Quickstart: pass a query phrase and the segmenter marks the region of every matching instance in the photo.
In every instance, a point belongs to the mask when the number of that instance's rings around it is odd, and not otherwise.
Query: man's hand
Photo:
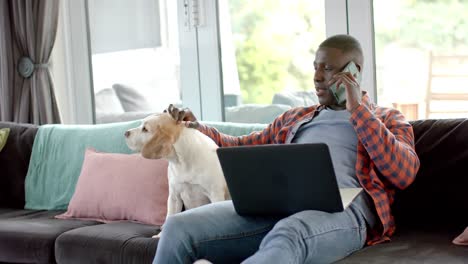
[[[346,109],[350,112],[354,111],[361,103],[362,98],[362,94],[360,86],[358,82],[354,76],[349,72],[339,72],[333,76],[328,85],[330,85],[336,82],[336,85],[339,89],[342,83],[346,88]]]
[[[168,108],[164,110],[164,112],[168,112],[178,123],[184,123],[186,127],[192,128],[196,128],[200,125],[199,124],[196,118],[190,109],[186,108],[182,109],[180,109],[170,104]]]

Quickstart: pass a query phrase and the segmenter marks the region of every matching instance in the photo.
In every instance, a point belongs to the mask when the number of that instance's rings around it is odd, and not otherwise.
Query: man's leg
[[[226,201],[211,204],[189,210],[169,217],[163,227],[162,231],[156,252],[156,256],[153,263],[161,264],[172,263],[191,263],[200,258],[205,258],[216,263],[239,263],[256,252],[263,238],[279,219],[258,217],[243,217],[238,215],[233,208],[232,201]]]
[[[347,256],[363,247],[365,243],[367,230],[365,221],[358,211],[351,207],[342,212],[330,214],[325,212],[317,211],[305,211],[301,212],[279,221],[263,240],[257,253],[242,263],[248,264],[275,263],[331,263]]]

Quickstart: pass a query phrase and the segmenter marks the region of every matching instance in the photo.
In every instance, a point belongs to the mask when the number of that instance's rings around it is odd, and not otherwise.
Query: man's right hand
[[[164,109],[164,112],[168,112],[178,123],[183,122],[187,127],[192,128],[196,128],[200,125],[199,124],[196,118],[189,108],[180,109],[176,107],[172,104],[171,103],[165,111]]]

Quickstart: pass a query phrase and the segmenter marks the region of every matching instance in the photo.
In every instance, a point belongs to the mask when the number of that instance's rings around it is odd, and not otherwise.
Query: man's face
[[[329,106],[338,105],[334,97],[330,91],[328,82],[330,81],[333,75],[341,71],[351,59],[351,56],[336,48],[330,48],[325,47],[317,49],[319,50],[316,53],[314,64],[315,71],[314,80],[316,91],[320,104]]]

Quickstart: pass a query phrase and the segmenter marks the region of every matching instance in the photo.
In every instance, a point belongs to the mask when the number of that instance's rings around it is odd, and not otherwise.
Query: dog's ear
[[[172,145],[173,141],[170,135],[161,131],[156,132],[152,138],[142,147],[141,153],[144,158],[151,159],[159,159],[163,157],[167,157],[172,151]]]

